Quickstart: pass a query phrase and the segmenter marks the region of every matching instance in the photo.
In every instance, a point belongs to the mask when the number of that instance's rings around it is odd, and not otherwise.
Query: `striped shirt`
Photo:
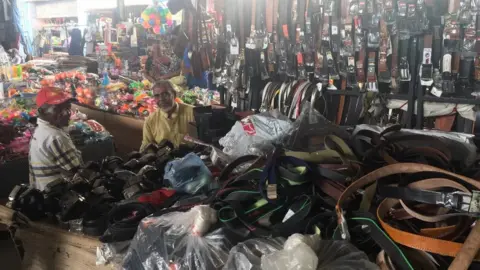
[[[194,107],[186,104],[177,103],[175,110],[169,118],[167,114],[161,110],[156,111],[145,120],[143,130],[143,139],[141,149],[142,152],[146,146],[151,143],[158,144],[164,139],[171,141],[177,148],[182,143],[184,136],[188,134],[188,128],[189,122],[195,122],[193,111]]]
[[[68,133],[63,130],[53,126],[41,119],[37,120],[38,125],[34,133],[30,143],[29,160],[30,185],[40,190],[44,190],[45,186],[49,183],[58,179],[62,179],[65,173],[77,168],[83,164],[81,152],[76,149]]]

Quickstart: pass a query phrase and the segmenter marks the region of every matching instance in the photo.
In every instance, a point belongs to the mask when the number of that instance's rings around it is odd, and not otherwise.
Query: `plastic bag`
[[[310,102],[305,102],[302,106],[302,111],[300,115],[291,127],[291,129],[287,132],[288,136],[284,137],[281,144],[288,150],[296,151],[313,152],[323,150],[325,149],[324,144],[324,137],[327,135],[335,135],[345,140],[349,140],[350,135],[345,128],[340,127],[332,123],[311,106]]]
[[[263,256],[261,260],[261,270],[289,270],[296,269],[300,270],[315,269],[319,270],[328,269],[356,270],[365,269],[378,269],[377,265],[369,261],[368,257],[364,252],[360,251],[347,241],[339,241],[321,240],[318,244],[318,250],[314,251],[310,246],[305,243],[300,242],[294,248],[281,250],[267,255]],[[313,258],[315,253],[317,261]]]
[[[226,264],[223,269],[226,270],[254,270],[261,269],[261,257],[265,254],[270,254],[283,248],[283,244],[285,241],[285,239],[280,237],[281,238],[263,239],[257,238],[248,240],[244,242],[238,244],[231,249],[228,260]]]
[[[96,266],[102,265],[106,265],[110,263],[121,265],[121,264],[130,244],[130,241],[121,241],[123,242],[105,243],[101,245],[102,246],[97,247],[96,254]]]
[[[227,260],[229,251],[232,247],[231,240],[235,243],[235,237],[229,234],[228,230],[224,229],[217,229],[210,233],[207,233],[212,225],[216,223],[216,211],[209,207],[203,205],[192,208],[189,212],[176,212],[168,213],[158,217],[150,217],[143,219],[135,236],[131,243],[123,264],[123,269],[147,270],[152,269],[163,269],[167,270],[172,269],[181,270],[185,269],[210,270],[221,269]]]
[[[374,263],[370,262],[366,254],[355,247],[347,241],[340,241],[320,240],[318,236],[294,234],[286,240],[284,238],[264,239],[256,238],[237,244],[231,251],[227,262],[223,270],[261,270],[322,269],[340,269],[344,270],[353,269],[357,270],[364,269],[379,269]],[[316,264],[315,268],[309,267],[309,259],[311,265]],[[316,258],[316,263],[311,260]]]
[[[165,168],[164,179],[166,181],[177,191],[184,192],[190,194],[196,194],[202,191],[207,191],[216,187],[215,183],[212,182],[212,175],[209,169],[205,165],[203,161],[195,153],[190,153],[181,159],[179,159],[168,162]]]
[[[267,270],[285,269],[286,270],[316,270],[319,260],[315,252],[320,248],[320,235],[310,235],[292,234],[285,243],[283,250],[276,251],[270,254],[263,256],[261,260],[261,265],[262,269]]]
[[[272,143],[276,143],[290,131],[292,127],[291,121],[286,116],[282,115],[279,111],[275,110],[270,112],[249,116],[239,121],[237,121],[230,131],[224,137],[219,140],[219,144],[224,147],[222,151],[234,159],[249,154],[261,155],[270,151],[273,149]]]

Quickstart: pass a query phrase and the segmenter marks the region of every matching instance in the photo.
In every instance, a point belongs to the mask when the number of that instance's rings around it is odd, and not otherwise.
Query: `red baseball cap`
[[[49,87],[44,87],[39,91],[37,95],[36,100],[37,107],[40,107],[45,104],[52,105],[56,105],[61,104],[68,101],[73,101],[74,99],[69,95],[60,89],[59,88]]]

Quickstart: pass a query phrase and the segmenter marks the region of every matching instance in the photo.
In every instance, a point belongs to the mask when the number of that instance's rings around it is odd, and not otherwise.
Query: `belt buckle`
[[[459,191],[448,193],[443,196],[443,201],[438,203],[447,208],[454,209],[462,212],[475,213],[480,212],[480,191],[473,190],[471,194]]]
[[[339,215],[337,211],[338,218],[339,228],[342,240],[350,240],[350,234],[348,229],[348,225],[346,219],[342,210],[339,210],[342,212]]]

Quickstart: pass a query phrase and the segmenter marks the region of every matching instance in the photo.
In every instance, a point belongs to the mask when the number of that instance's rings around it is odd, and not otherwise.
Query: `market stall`
[[[183,270],[250,269],[274,270],[293,269],[473,269],[479,267],[480,231],[478,137],[472,134],[475,122],[479,80],[471,67],[480,68],[480,60],[473,46],[480,16],[475,13],[480,5],[466,1],[416,1],[289,1],[285,0],[247,1],[158,1],[118,25],[113,18],[95,17],[95,52],[87,58],[52,55],[1,70],[8,79],[26,84],[5,85],[5,97],[23,100],[43,86],[59,87],[79,100],[73,107],[74,128],[83,131],[88,122],[82,113],[98,122],[93,129],[104,135],[107,129],[115,139],[117,154],[101,153],[102,158],[93,158],[67,179],[51,182],[42,190],[20,185],[13,187],[5,207],[0,207],[0,222],[9,226],[15,238],[22,241],[25,254],[22,264],[27,268],[102,269],[106,268]],[[189,123],[189,133],[178,146],[166,139],[140,147],[144,121],[161,106],[161,95],[172,97],[177,93],[177,102],[193,105],[195,124]],[[35,111],[14,106],[7,116],[21,139],[0,142],[12,148],[29,139],[28,125]],[[183,24],[178,29],[170,14],[181,11]],[[99,155],[101,139],[86,146]],[[436,127],[432,130],[412,130],[413,125]],[[168,84],[177,92],[168,92],[163,86]],[[163,110],[171,114],[173,106]],[[428,115],[434,122],[422,118]]]

